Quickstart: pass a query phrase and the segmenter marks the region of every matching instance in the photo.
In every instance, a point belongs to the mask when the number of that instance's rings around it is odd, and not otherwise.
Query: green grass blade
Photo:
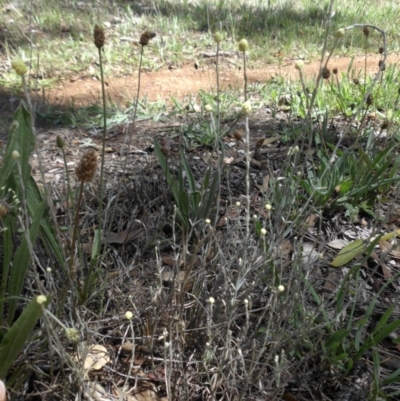
[[[23,236],[22,242],[15,253],[13,263],[13,267],[11,270],[8,285],[8,295],[11,297],[16,297],[20,295],[22,290],[24,280],[27,268],[28,268],[30,259],[30,252],[28,244],[28,240],[26,236],[28,233]],[[46,203],[43,201],[33,215],[32,224],[29,233],[29,241],[34,245],[40,226],[42,216],[46,208]],[[8,323],[11,327],[19,300],[13,298],[9,303]]]
[[[25,344],[31,332],[35,326],[38,320],[42,315],[42,307],[37,302],[34,297],[16,321],[8,331],[0,344],[0,379],[4,380],[10,367],[14,362],[20,352]],[[46,305],[51,301],[48,298]]]

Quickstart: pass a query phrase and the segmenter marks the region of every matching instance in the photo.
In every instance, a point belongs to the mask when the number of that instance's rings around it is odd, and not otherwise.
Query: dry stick
[[[217,131],[218,139],[220,136],[220,91],[219,72],[219,57],[220,45],[218,41],[217,43],[216,62],[216,70],[217,90]]]
[[[72,281],[74,282],[76,278],[76,269],[74,269],[75,249],[76,240],[78,231],[79,219],[79,213],[82,200],[83,196],[84,181],[82,180],[81,179],[81,183],[77,202],[76,203],[76,207],[75,214],[73,231],[72,238],[71,251],[69,265],[70,276]],[[78,286],[80,289],[80,280],[77,280]]]
[[[106,106],[106,97],[105,90],[104,75],[102,57],[102,47],[98,47],[100,68],[101,80],[102,93],[103,107],[103,126],[102,145],[101,162],[100,173],[99,204],[99,219],[98,226],[100,231],[100,235],[98,237],[98,241],[100,242],[102,237],[103,203],[104,181],[104,175],[105,155],[106,133],[107,129]],[[78,206],[77,211],[78,211],[80,205],[76,205]]]
[[[244,70],[244,100],[247,101],[247,77],[246,60],[246,53],[244,50],[243,55],[244,62],[243,60]]]

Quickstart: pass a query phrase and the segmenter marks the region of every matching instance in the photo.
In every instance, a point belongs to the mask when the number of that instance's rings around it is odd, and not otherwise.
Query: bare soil
[[[215,57],[205,57],[202,61],[178,66],[172,65],[167,65],[156,71],[143,72],[141,79],[140,97],[147,97],[149,101],[167,100],[173,97],[180,99],[197,94],[199,90],[212,91],[216,86]],[[83,75],[63,79],[60,84],[50,90],[46,96],[49,101],[57,104],[81,106],[100,101],[101,87],[98,77]],[[281,65],[267,65],[260,68],[247,70],[248,83],[263,83],[278,76],[291,80],[297,80],[300,74],[295,68],[295,59],[282,60]],[[138,76],[134,75],[119,77],[106,77],[107,87],[107,96],[117,102],[126,102],[136,97]],[[220,84],[223,89],[238,88],[243,85],[243,78],[242,61],[234,55],[221,57],[220,78]],[[378,70],[378,63],[381,58],[380,54],[371,54],[367,56],[356,56],[353,61],[351,74],[356,76],[367,67],[367,72],[372,74]],[[333,57],[327,66],[332,69],[337,68],[340,74],[348,72],[352,57]],[[312,61],[304,65],[304,76],[308,78],[315,77],[320,69],[320,61]],[[389,55],[387,62],[388,66],[399,62],[399,55]]]

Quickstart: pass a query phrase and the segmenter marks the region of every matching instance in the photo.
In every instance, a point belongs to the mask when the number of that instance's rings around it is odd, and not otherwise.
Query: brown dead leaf
[[[261,146],[265,146],[273,143],[281,139],[283,137],[280,135],[275,135],[275,136],[267,138],[264,139]]]
[[[121,232],[108,234],[102,242],[109,244],[115,243],[120,244],[124,244],[135,239],[145,238],[146,230],[145,232],[145,227],[140,220],[134,220],[129,227]]]
[[[86,242],[81,244],[83,252],[89,254],[93,253],[92,252],[93,246],[93,242]]]
[[[294,394],[288,393],[284,393],[282,397],[283,400],[286,401],[299,401],[298,398],[293,395]]]
[[[223,159],[223,161],[225,165],[229,165],[232,164],[233,160],[234,162],[234,158],[232,157],[227,157]]]
[[[242,141],[243,143],[243,133],[244,133],[243,129],[239,129],[233,132],[233,134],[234,138],[238,141]]]
[[[89,347],[87,353],[83,353],[79,353],[73,358],[77,361],[81,361],[83,357],[83,354],[85,355],[84,365],[83,368],[87,371],[95,370],[99,370],[106,364],[110,361],[109,355],[108,354],[108,350],[102,345],[97,344]]]
[[[349,241],[344,239],[335,239],[326,245],[332,248],[337,250],[341,250],[343,248],[348,244],[349,244]]]
[[[270,177],[271,176],[268,175],[264,176],[262,186],[261,185],[261,190],[262,192],[266,192],[268,190],[269,186],[269,181]]]
[[[161,259],[163,263],[172,267],[174,267],[181,264],[180,261],[175,259],[172,255],[166,254],[162,254],[161,257]]]
[[[381,269],[382,269],[382,273],[385,279],[389,279],[393,277],[392,271],[390,269],[385,263],[380,263]]]
[[[338,287],[339,275],[339,271],[335,269],[329,269],[329,273],[325,280],[324,287],[326,289],[331,293],[335,293]]]
[[[393,258],[398,259],[400,259],[400,252],[398,249],[398,245],[394,245],[389,242],[390,241],[381,240],[379,243],[379,245],[382,251],[390,254]]]
[[[290,254],[292,252],[293,248],[293,247],[290,241],[286,239],[280,243],[279,248],[281,252],[281,256],[286,256]]]
[[[254,163],[256,161],[260,161],[262,160],[261,147],[259,147],[256,145],[254,153],[252,162]]]
[[[175,282],[180,284],[184,282],[186,280],[187,276],[187,272],[182,270],[183,271],[179,271],[175,276],[174,273],[174,272],[169,271],[165,271],[162,275],[162,280],[165,282],[172,282],[175,278]]]
[[[317,216],[318,215],[313,214],[309,215],[306,219],[306,221],[305,221],[307,226],[311,228],[315,227],[315,225],[317,220]]]

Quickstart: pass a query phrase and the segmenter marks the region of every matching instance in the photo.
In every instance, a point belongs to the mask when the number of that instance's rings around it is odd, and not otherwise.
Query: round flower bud
[[[270,211],[272,208],[271,204],[267,203],[265,206],[265,209],[268,211]]]
[[[67,328],[65,331],[66,336],[70,342],[75,343],[79,342],[80,338],[80,335],[78,330],[74,328]]]
[[[24,62],[20,59],[14,59],[11,63],[11,67],[13,68],[17,75],[21,76],[27,73],[27,68]]]
[[[56,146],[61,149],[64,148],[65,144],[64,140],[59,136],[57,136],[56,139]]]
[[[246,39],[242,39],[238,44],[239,51],[244,52],[246,52],[248,48],[248,41]]]
[[[285,291],[285,287],[283,285],[279,285],[277,288],[278,292],[282,293],[283,292]]]
[[[209,219],[205,219],[205,223],[207,224],[211,224],[211,220]]]
[[[214,304],[215,303],[215,299],[213,297],[209,297],[208,301],[210,304]]]
[[[261,228],[260,233],[261,236],[265,236],[267,234],[267,230],[265,228]]]
[[[125,314],[125,318],[128,320],[131,320],[133,316],[133,313],[131,311],[127,311]]]
[[[297,60],[295,63],[295,69],[299,70],[300,72],[303,68],[304,64],[303,60]]]
[[[206,110],[204,111],[211,112],[212,110],[212,106],[210,104],[206,104],[208,105],[205,105],[204,109]]]
[[[43,305],[47,300],[47,299],[45,295],[40,295],[36,297],[36,301],[39,305]]]
[[[338,39],[342,38],[345,34],[345,29],[343,28],[341,28],[337,30],[335,34],[336,39]]]
[[[14,150],[12,153],[12,158],[16,160],[20,158],[20,153],[18,151]]]
[[[241,205],[241,204],[238,200],[235,205],[238,207],[242,206]]]
[[[243,103],[242,108],[242,113],[247,116],[251,114],[252,109],[251,104],[249,101],[247,101]]]
[[[223,36],[221,32],[215,32],[213,36],[214,40],[216,43],[220,43],[223,39]]]

